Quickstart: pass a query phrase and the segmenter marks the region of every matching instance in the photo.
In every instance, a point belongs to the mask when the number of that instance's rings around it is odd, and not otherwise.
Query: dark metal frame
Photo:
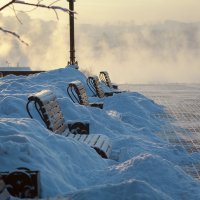
[[[68,65],[76,65],[79,63],[76,61],[75,52],[75,36],[74,21],[74,4],[75,0],[67,0],[69,3],[69,10],[71,11],[69,15],[69,25],[70,41],[70,62],[69,60]]]

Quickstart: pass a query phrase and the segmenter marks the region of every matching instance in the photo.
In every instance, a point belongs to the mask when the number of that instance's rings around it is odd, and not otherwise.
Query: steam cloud
[[[107,70],[110,74],[112,81],[119,83],[137,83],[190,82],[199,82],[200,72],[200,23],[184,23],[172,21],[167,21],[163,23],[138,25],[133,22],[125,23],[98,25],[94,25],[84,24],[76,26],[76,53],[80,68],[92,71],[92,73],[97,74],[102,70]],[[47,70],[59,67],[63,67],[67,65],[69,50],[68,29],[67,25],[62,25],[56,22],[52,21],[33,20],[26,15],[21,16],[24,25],[20,25],[14,17],[4,17],[0,15],[0,25],[5,28],[15,31],[21,35],[23,39],[31,45],[27,47],[19,42],[14,38],[3,33],[0,33],[0,65],[5,66],[5,62],[8,61],[14,65],[18,63],[22,66],[28,66],[35,70]]]

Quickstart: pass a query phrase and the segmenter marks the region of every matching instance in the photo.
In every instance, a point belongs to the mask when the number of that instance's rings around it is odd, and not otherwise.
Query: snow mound
[[[42,197],[50,197],[63,196],[75,199],[153,199],[174,199],[178,200],[187,199],[193,200],[200,199],[200,183],[188,175],[179,167],[182,163],[187,164],[191,164],[193,160],[188,155],[183,148],[169,144],[157,137],[155,133],[160,130],[162,125],[169,123],[163,120],[159,120],[152,116],[156,113],[160,113],[164,112],[163,106],[157,104],[151,100],[140,94],[135,92],[126,92],[99,99],[93,96],[86,83],[86,76],[78,70],[69,67],[33,75],[27,77],[10,75],[0,79],[0,171],[12,171],[19,167],[26,167],[32,170],[40,170]],[[95,150],[84,144],[61,135],[57,135],[46,129],[46,128],[32,106],[30,109],[35,119],[30,119],[26,111],[26,105],[28,96],[44,89],[49,89],[53,91],[57,97],[66,122],[70,120],[84,121],[87,120],[90,124],[90,134],[105,134],[111,139],[113,148],[110,159],[103,159],[97,154]],[[104,109],[92,108],[73,103],[68,96],[66,89],[69,83],[75,80],[80,80],[85,87],[91,103],[95,101],[104,103]],[[194,158],[199,159],[199,153],[196,153]]]

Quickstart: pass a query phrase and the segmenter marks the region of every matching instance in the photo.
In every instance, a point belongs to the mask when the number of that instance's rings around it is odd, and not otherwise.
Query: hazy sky
[[[93,74],[98,74],[99,71],[106,70],[112,75],[112,81],[119,83],[140,83],[163,82],[200,82],[200,72],[199,68],[200,58],[200,0],[97,0],[76,0],[75,4],[76,18],[76,59],[78,60],[80,68],[92,71]],[[69,18],[68,14],[59,12],[60,21],[56,21],[55,13],[46,9],[36,9],[33,12],[18,16],[24,24],[19,23],[10,8],[9,8],[0,13],[0,26],[17,32],[31,46],[26,46],[22,44],[15,38],[1,32],[0,39],[0,66],[8,62],[12,65],[28,66],[36,70],[47,70],[56,68],[66,66],[69,59]],[[61,6],[69,7],[67,0],[58,1]],[[0,0],[0,6],[10,1],[11,0]],[[43,0],[43,2],[52,2],[55,0]],[[26,0],[30,2],[37,2],[37,0]],[[123,77],[118,75],[123,73]],[[31,10],[26,7],[25,10]]]
[[[121,21],[134,21],[137,23],[156,22],[160,22],[166,20],[174,20],[187,22],[200,21],[200,0],[111,0],[76,0],[75,4],[75,8],[78,13],[77,18],[77,23],[111,23]],[[31,16],[44,18],[51,19],[55,19],[55,15],[51,12],[47,10],[38,10],[31,13]],[[64,5],[65,3],[68,7],[68,2],[64,0],[59,4]],[[3,13],[5,14],[10,13],[10,9],[6,9]],[[1,0],[0,6],[9,0]],[[51,2],[53,1],[47,0],[43,0],[47,2]],[[30,0],[28,1],[36,2],[36,0]]]
[[[108,0],[76,0],[76,9],[80,16],[78,17],[80,21],[87,22],[110,22],[123,20],[128,21],[132,20],[136,22],[136,23],[154,21],[161,21],[170,19],[172,20],[185,21],[189,22],[194,21],[200,21],[200,11],[199,13],[200,5],[200,0],[112,0],[114,1]]]

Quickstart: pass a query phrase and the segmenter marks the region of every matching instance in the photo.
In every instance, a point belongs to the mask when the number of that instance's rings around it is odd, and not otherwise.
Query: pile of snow
[[[85,75],[73,68],[65,68],[28,76],[29,77],[9,75],[0,79],[0,171],[12,171],[19,167],[26,167],[32,170],[40,170],[41,181],[42,198],[61,196],[69,197],[73,199],[108,199],[112,200],[117,199],[174,199],[178,200],[187,199],[193,200],[200,199],[200,183],[185,173],[179,166],[183,164],[189,164],[193,162],[191,154],[190,158],[183,148],[166,143],[156,136],[155,132],[159,131],[162,125],[169,122],[161,120],[155,119],[152,115],[159,112],[164,112],[164,108],[156,104],[151,100],[140,94],[135,92],[126,92],[107,97],[100,99],[93,97],[91,92],[87,87]],[[54,134],[45,127],[39,118],[30,119],[26,111],[26,105],[28,96],[44,89],[49,89],[53,91],[58,98],[65,120],[86,120],[90,122],[90,134],[100,133],[104,134],[111,138],[112,144],[112,151],[110,159],[103,159],[97,154],[95,150],[84,144],[63,136]],[[90,102],[104,102],[104,109],[92,108],[73,103],[68,96],[66,90],[68,83],[75,80],[79,80],[85,85]]]

